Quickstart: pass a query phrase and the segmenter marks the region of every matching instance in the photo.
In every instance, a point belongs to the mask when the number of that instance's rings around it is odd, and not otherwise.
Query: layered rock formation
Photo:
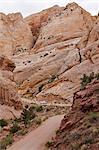
[[[42,100],[49,101],[50,99],[53,101],[57,101],[58,98],[67,103],[72,102],[73,98],[73,93],[77,91],[80,87],[80,79],[84,73],[88,75],[91,71],[96,73],[99,72],[99,31],[99,16],[94,17],[79,6],[75,3],[72,3],[63,8],[56,6],[49,9],[41,12],[37,14],[32,15],[24,19],[25,22],[28,23],[32,31],[33,37],[35,36],[35,40],[33,48],[30,50],[29,54],[25,55],[14,56],[13,59],[17,67],[14,72],[16,82],[19,84],[19,93],[27,97],[31,97],[37,100]]]
[[[82,91],[80,91],[74,94],[74,98],[72,108],[69,114],[65,116],[61,123],[59,130],[57,131],[57,135],[55,139],[54,140],[52,148],[49,149],[56,150],[56,149],[63,150],[75,150],[73,149],[80,150],[98,150],[99,148],[99,81],[95,80],[94,82],[89,85],[88,85],[86,89]]]
[[[15,109],[19,109],[22,108],[22,103],[21,105],[20,97],[18,95],[15,82],[14,81],[13,73],[12,73],[15,67],[15,64],[10,60],[6,57],[2,56],[0,56],[0,104],[2,104],[3,106],[3,104],[11,106],[14,106]]]
[[[93,16],[85,10],[75,3],[71,3],[64,7],[55,6],[33,15],[23,18],[20,13],[10,14],[6,15],[0,12],[0,106],[0,110],[2,115],[0,118],[5,118],[7,119],[14,118],[17,113],[15,110],[10,110],[12,105],[16,109],[22,109],[21,97],[23,101],[25,96],[27,102],[31,100],[42,101],[42,103],[51,102],[55,102],[63,104],[73,104],[72,109],[68,115],[64,119],[59,130],[53,145],[52,149],[67,150],[72,150],[76,149],[80,150],[98,150],[99,148],[99,140],[98,142],[99,136],[99,113],[98,115],[99,107],[99,82],[95,81],[85,90],[80,92],[76,92],[82,87],[80,85],[83,74],[89,75],[92,72],[99,73],[99,16]],[[10,107],[6,106],[4,105],[9,105]]]
[[[13,61],[15,63],[16,67],[14,71],[14,77],[16,82],[18,86],[18,91],[21,96],[31,98],[36,100],[55,101],[59,101],[59,99],[67,103],[71,103],[73,99],[73,93],[80,89],[80,79],[84,73],[88,75],[91,71],[96,73],[99,72],[99,16],[93,16],[82,8],[76,3],[72,3],[64,7],[55,6],[51,8],[44,10],[40,13],[34,14],[23,19],[20,13],[12,14],[7,15],[1,14],[0,28],[1,30],[0,35],[0,43],[1,45],[0,50],[0,54],[4,54],[9,56]]]
[[[15,55],[13,54],[25,52],[28,50],[32,48],[33,38],[32,33],[27,23],[26,25],[26,22],[24,22],[22,15],[19,13],[6,15],[2,13],[0,13],[0,54],[2,54],[8,56]]]

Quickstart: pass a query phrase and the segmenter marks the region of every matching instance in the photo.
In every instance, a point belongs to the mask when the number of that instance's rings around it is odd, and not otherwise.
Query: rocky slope
[[[24,19],[25,22],[28,23],[32,31],[33,37],[36,37],[35,43],[33,47],[27,55],[22,55],[14,56],[13,59],[17,67],[14,72],[16,82],[19,84],[19,93],[27,97],[31,97],[37,100],[54,101],[64,101],[65,103],[72,102],[73,98],[73,93],[79,89],[79,85],[80,79],[84,73],[88,74],[93,71],[94,72],[99,72],[99,62],[99,16],[94,17],[79,6],[75,3],[70,3],[66,7],[62,7],[55,6],[47,10],[45,10],[37,14],[32,15]]]
[[[54,150],[58,149],[61,150],[98,150],[99,148],[99,81],[97,80],[96,80],[92,82],[94,83],[89,84],[85,90],[75,93],[74,96],[72,108],[68,115],[66,115],[62,121],[59,129],[57,132],[56,138],[54,140],[53,145],[51,149]]]
[[[32,48],[33,38],[32,33],[27,23],[26,25],[26,22],[24,22],[22,15],[19,13],[6,15],[2,13],[0,13],[0,54],[2,54],[8,56],[14,55],[14,54],[28,50],[31,48]]]
[[[6,15],[0,12],[0,118],[10,119],[14,119],[20,116],[23,107],[21,103],[27,104],[31,104],[35,102],[37,104],[47,105],[48,109],[46,109],[45,114],[47,110],[49,115],[53,112],[49,105],[52,105],[56,110],[53,115],[59,111],[57,107],[62,106],[71,106],[72,102],[73,102],[72,110],[70,112],[63,120],[60,127],[53,145],[52,149],[66,150],[72,150],[77,149],[86,150],[99,150],[98,138],[99,130],[98,128],[99,124],[99,82],[94,80],[92,85],[91,83],[84,91],[78,92],[80,88],[81,79],[83,76],[83,74],[90,75],[93,71],[95,74],[99,73],[99,16],[93,16],[85,10],[75,3],[70,3],[65,7],[53,6],[53,7],[27,17],[24,19],[20,13],[10,14]],[[66,112],[70,107],[66,108]]]
[[[22,103],[21,105],[20,97],[18,95],[15,82],[14,83],[13,71],[15,67],[15,64],[10,60],[6,57],[2,56],[0,56],[0,104],[2,104],[3,106],[3,104],[11,106],[14,106],[14,108],[18,109],[22,108]]]
[[[99,72],[99,16],[93,16],[82,8],[76,3],[72,3],[64,7],[55,6],[51,8],[42,11],[42,12],[23,18],[20,13],[6,15],[1,13],[0,18],[0,53],[6,55],[15,63],[16,67],[13,72],[14,74],[14,79],[17,85],[18,93],[23,97],[27,97],[35,100],[42,101],[62,102],[67,103],[71,103],[73,99],[73,93],[80,89],[80,79],[84,73],[88,75],[91,71],[96,73]]]

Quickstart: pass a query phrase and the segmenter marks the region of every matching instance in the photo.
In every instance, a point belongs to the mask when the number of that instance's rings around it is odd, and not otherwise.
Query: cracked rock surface
[[[40,101],[55,101],[59,102],[59,100],[65,103],[72,103],[73,97],[73,93],[80,89],[80,78],[85,74],[90,74],[91,72],[98,73],[99,71],[99,16],[93,16],[85,10],[75,3],[71,3],[64,7],[55,6],[51,8],[42,11],[36,14],[31,15],[25,18],[19,13],[7,15],[1,14],[0,27],[3,30],[0,33],[0,42],[1,46],[0,53],[5,55],[9,54],[10,59],[15,63],[16,67],[13,72],[14,74],[14,81],[16,82],[18,93],[20,96],[29,98]],[[5,33],[7,34],[5,37]]]

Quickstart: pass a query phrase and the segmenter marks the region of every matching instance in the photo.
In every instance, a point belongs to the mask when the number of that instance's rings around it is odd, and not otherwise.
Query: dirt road
[[[71,107],[72,105],[73,104],[69,104],[55,103],[42,103],[42,100],[41,102],[35,101],[25,98],[21,98],[21,101],[26,104],[35,104],[45,106],[51,106],[64,107]]]
[[[44,150],[45,145],[47,141],[48,141],[55,135],[55,131],[59,128],[61,121],[63,117],[63,115],[59,115],[51,117],[44,122],[43,121],[42,125],[33,131],[31,132],[22,139],[19,141],[15,143],[9,148],[7,149],[10,150]]]

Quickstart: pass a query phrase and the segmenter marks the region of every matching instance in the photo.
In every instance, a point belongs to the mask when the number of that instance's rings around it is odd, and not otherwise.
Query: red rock
[[[98,149],[99,146],[97,142],[98,135],[99,117],[99,92],[96,91],[99,91],[99,81],[94,81],[96,82],[93,82],[84,90],[75,93],[73,103],[72,109],[70,111],[64,118],[61,123],[58,133],[53,141],[55,142],[51,148],[53,150],[54,150],[58,149],[63,150],[63,149],[68,150],[72,147],[71,146],[75,147],[79,147],[79,149],[82,149],[83,147],[87,147],[88,150],[93,150]],[[95,130],[97,134],[95,134],[93,133],[93,129]]]

